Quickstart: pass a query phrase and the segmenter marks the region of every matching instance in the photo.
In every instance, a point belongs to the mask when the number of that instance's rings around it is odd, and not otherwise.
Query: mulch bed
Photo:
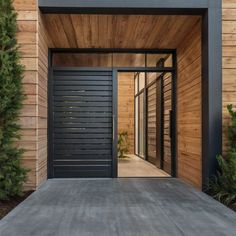
[[[12,197],[8,200],[2,201],[0,201],[0,220],[5,216],[18,205],[23,201],[30,195],[31,195],[33,191],[27,191],[29,192],[24,192],[22,196],[18,196]]]
[[[228,207],[230,208],[234,211],[236,212],[236,205],[235,204]]]

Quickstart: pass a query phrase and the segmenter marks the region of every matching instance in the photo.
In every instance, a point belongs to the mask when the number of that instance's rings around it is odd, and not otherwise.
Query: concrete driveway
[[[224,236],[222,235],[232,236],[236,235],[236,214],[211,198],[176,179],[146,179],[102,179],[58,180],[49,180],[37,191],[21,204],[0,222],[0,236],[117,236],[177,236],[181,235],[192,236]]]

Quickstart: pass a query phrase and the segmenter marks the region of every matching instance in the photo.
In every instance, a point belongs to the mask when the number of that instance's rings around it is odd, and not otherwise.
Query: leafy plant
[[[20,138],[18,132],[20,128],[18,124],[19,115],[24,97],[22,87],[23,73],[24,69],[20,62],[20,58],[18,50],[16,36],[17,28],[16,13],[13,8],[12,4],[12,0],[1,0],[0,3],[0,200],[5,200],[12,196],[21,194],[23,182],[26,180],[26,170],[21,167],[20,162],[23,152],[24,151],[16,146],[15,141]]]
[[[119,133],[118,138],[118,158],[122,158],[121,159],[126,157],[125,155],[129,150],[128,136],[128,132],[126,131]]]
[[[227,134],[229,142],[229,149],[226,158],[224,158],[221,156],[217,156],[218,166],[219,164],[219,170],[217,173],[210,182],[209,189],[213,197],[221,202],[226,205],[232,205],[236,206],[236,111],[233,111],[233,107],[232,105],[228,105],[228,109],[231,119],[231,123],[228,128]]]

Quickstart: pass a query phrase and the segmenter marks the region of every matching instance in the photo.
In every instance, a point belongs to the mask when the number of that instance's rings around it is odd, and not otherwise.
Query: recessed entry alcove
[[[28,51],[34,48],[21,47],[25,55],[26,73],[25,83],[33,83],[32,78],[36,77],[36,84],[28,88],[29,99],[21,119],[35,119],[36,129],[23,126],[22,134],[26,137],[31,136],[30,149],[23,160],[23,165],[33,167],[27,184],[28,188],[39,185],[48,178],[129,177],[176,177],[200,188],[215,169],[215,155],[220,152],[221,105],[219,92],[220,80],[220,61],[217,53],[214,49],[221,43],[216,36],[220,33],[215,26],[217,11],[211,11],[213,1],[171,1],[135,1],[125,1],[123,8],[120,1],[113,2],[105,1],[94,2],[86,1],[66,1],[56,0],[50,1],[38,0],[37,33],[31,33],[32,28],[23,26],[19,15],[19,39],[22,43],[26,36],[29,43],[37,40],[36,66],[27,63],[33,55]],[[117,159],[117,145],[119,134],[127,131],[129,146],[127,152],[129,158],[122,160]],[[34,91],[30,88],[35,88],[36,104],[31,104],[34,100]],[[21,143],[28,142],[25,138]]]

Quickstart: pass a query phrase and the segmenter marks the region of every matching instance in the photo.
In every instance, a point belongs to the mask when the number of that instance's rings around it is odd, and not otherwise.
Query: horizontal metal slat
[[[57,150],[61,150],[68,151],[69,154],[71,151],[84,150],[104,150],[111,149],[111,144],[107,143],[93,144],[95,143],[79,144],[55,144],[54,142],[54,149]]]
[[[57,118],[66,118],[70,117],[79,118],[111,118],[112,114],[112,112],[81,112],[67,111],[69,112],[55,112],[54,110],[54,119]]]
[[[105,81],[95,80],[89,80],[91,81],[83,80],[54,80],[54,83],[53,81],[54,86],[110,86],[112,85],[112,81],[110,80]]]
[[[84,134],[112,134],[112,130],[109,128],[83,128],[85,129],[81,128],[82,129],[78,128],[55,128],[54,131],[55,135],[56,133],[58,134],[60,133],[62,135],[71,133]]]
[[[110,107],[112,106],[112,102],[111,101],[105,102],[95,102],[79,101],[75,102],[74,100],[74,102],[68,101],[64,100],[66,101],[56,102],[54,102],[54,106],[57,107],[68,107],[66,106],[73,107],[106,107],[106,106]]]
[[[85,144],[89,144],[87,143],[94,144],[112,144],[112,139],[97,138],[95,139],[89,138],[91,139],[77,139],[79,138],[73,139],[69,138],[57,139],[55,137],[53,143],[56,144],[79,144],[77,145]],[[65,136],[64,134],[63,137]]]
[[[59,122],[61,123],[55,122],[54,125],[55,128],[85,128],[83,129],[90,128],[112,128],[112,124],[110,123],[65,123]]]
[[[72,155],[79,155],[81,154],[86,155],[93,154],[97,155],[95,154],[102,155],[107,155],[111,154],[111,150],[71,150],[70,153]],[[55,155],[60,154],[68,154],[68,151],[66,150],[54,150]]]
[[[90,118],[91,117],[81,118],[76,118],[72,116],[68,116],[66,117],[56,117],[54,118],[54,122],[58,123],[60,122],[64,123],[62,122],[69,123],[110,123],[112,122],[112,118],[110,117],[103,118],[102,116],[102,118],[98,117],[94,117]]]
[[[109,154],[78,154],[80,155],[76,154],[70,154],[66,153],[68,154],[58,154],[54,156],[54,160],[101,160],[106,159],[106,160],[110,159],[111,161],[111,156],[110,152]]]
[[[76,140],[91,139],[89,140],[97,139],[101,139],[101,142],[103,142],[103,139],[107,140],[105,139],[111,140],[112,136],[112,133],[91,133],[93,134],[85,133],[77,133],[79,134],[69,133],[59,134],[55,133],[54,136],[54,140],[66,139],[68,140],[73,139],[71,140]]]
[[[93,102],[105,102],[109,101],[108,102],[112,101],[112,97],[110,96],[54,96],[54,102],[65,101],[75,101],[82,102],[80,101]]]
[[[64,90],[60,91],[62,90],[58,91],[54,91],[54,96],[112,96],[112,92],[111,90],[97,91],[88,91],[82,90],[70,91],[68,94],[68,91],[62,91]]]
[[[67,112],[67,111],[71,112],[75,112],[79,111],[84,112],[112,112],[112,107],[97,107],[94,106],[90,107],[54,107],[54,112]]]
[[[112,91],[112,86],[97,86],[99,85],[93,86],[69,86],[59,85],[55,85],[54,87],[55,91],[84,91],[84,90],[87,91]]]

